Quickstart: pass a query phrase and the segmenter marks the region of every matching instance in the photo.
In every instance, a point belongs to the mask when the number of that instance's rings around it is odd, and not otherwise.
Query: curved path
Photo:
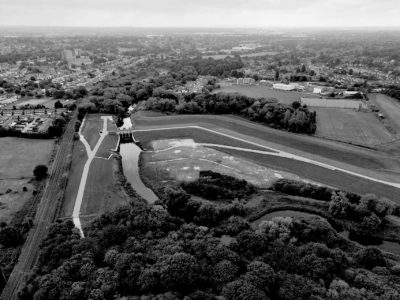
[[[86,183],[88,177],[90,166],[98,150],[104,139],[108,135],[107,126],[107,120],[112,118],[109,116],[102,116],[103,122],[103,128],[100,134],[100,137],[95,146],[93,150],[91,150],[90,146],[87,141],[84,137],[82,133],[82,129],[84,128],[84,124],[87,118],[85,118],[80,128],[79,132],[80,140],[84,145],[87,153],[88,159],[85,164],[82,174],[78,191],[73,210],[72,217],[73,221],[75,225],[78,229],[80,233],[81,237],[84,237],[84,233],[81,224],[79,216],[84,194]]]

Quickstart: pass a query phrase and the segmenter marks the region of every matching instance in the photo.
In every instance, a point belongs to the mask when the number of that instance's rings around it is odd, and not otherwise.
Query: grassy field
[[[288,172],[298,175],[298,176],[336,188],[360,194],[373,193],[381,197],[386,197],[400,204],[400,189],[375,182],[338,171],[326,169],[318,166],[291,159],[277,157],[254,153],[246,152],[230,149],[223,149],[222,151],[228,154],[250,160],[260,165],[277,170]]]
[[[207,128],[214,129],[218,129],[223,132],[230,132],[250,140],[256,139],[259,143],[271,144],[285,151],[298,150],[309,155],[315,155],[363,168],[374,170],[399,170],[399,163],[397,160],[381,155],[376,152],[323,140],[314,137],[303,135],[290,133],[279,130],[275,130],[262,125],[247,121],[240,118],[225,116],[195,115],[188,116],[184,115],[181,116],[152,117],[150,118],[136,119],[136,128],[160,127],[192,125],[200,125]],[[208,132],[194,129],[181,129],[179,130],[170,130],[138,133],[138,139],[144,142],[150,140],[166,138],[184,138],[192,136],[196,142],[221,141],[226,145],[226,138],[219,135],[214,135]],[[144,140],[147,135],[149,136]]]
[[[118,167],[116,159],[112,158],[108,160],[96,158],[92,162],[90,168],[80,213],[82,216],[89,215],[99,215],[105,212],[110,211],[123,205],[127,204],[129,199],[122,187],[117,182],[118,180],[116,171]]]
[[[285,172],[279,172],[275,170],[263,167],[246,160],[241,159],[207,147],[202,146],[189,139],[171,139],[167,140],[158,140],[152,142],[152,148],[158,150],[143,152],[141,157],[142,161],[141,165],[145,166],[141,173],[150,178],[155,178],[156,182],[163,184],[168,183],[188,181],[192,181],[198,179],[200,170],[212,170],[219,173],[229,175],[239,179],[243,179],[261,188],[267,188],[278,179],[285,178],[296,180],[301,180],[301,178],[292,174]]]
[[[389,132],[373,113],[359,112],[350,109],[328,108],[314,108],[317,113],[317,130],[316,135],[336,140],[370,146],[378,145],[392,141],[395,137]]]
[[[388,96],[381,94],[369,94],[368,96],[371,103],[376,105],[380,109],[382,114],[386,117],[385,121],[400,137],[400,101]]]
[[[82,133],[85,138],[88,142],[92,150],[94,148],[96,144],[100,137],[100,136],[99,132],[102,130],[103,126],[103,120],[99,117],[102,115],[96,114],[87,114],[84,126],[82,129]]]
[[[252,161],[262,166],[294,174],[306,179],[342,189],[358,193],[375,193],[380,196],[384,196],[392,199],[399,202],[400,196],[400,190],[383,184],[364,179],[338,171],[329,170],[318,166],[290,159],[230,149],[222,149],[218,148],[217,150]],[[179,129],[175,130],[169,130],[138,132],[135,135],[139,134],[139,139],[150,145],[150,140],[177,138],[188,138],[192,137],[196,142],[207,142],[207,139],[214,141],[217,140],[219,144],[226,145],[230,143],[229,139],[222,136],[212,134],[207,131],[205,135],[201,130],[191,129]],[[306,141],[301,145],[304,145],[317,152],[319,147],[322,154],[353,164],[359,164],[360,166],[369,167],[377,169],[384,167],[383,162],[373,157],[369,158],[349,152],[341,152],[332,148],[326,148],[321,144],[307,145]],[[248,132],[249,136],[256,134],[254,130]],[[268,135],[264,134],[264,138],[268,138]],[[359,152],[363,151],[360,148]]]
[[[258,86],[233,85],[232,86],[228,86],[220,88],[213,91],[213,93],[225,92],[226,93],[239,93],[249,97],[256,98],[264,97],[265,98],[276,98],[280,102],[286,104],[291,104],[295,101],[300,101],[300,97],[319,97],[314,94],[298,92],[294,91],[285,91],[275,90],[270,87],[260,85]]]
[[[31,182],[34,167],[39,164],[43,164],[48,165],[54,144],[53,140],[42,140],[28,139],[8,137],[0,138],[0,222],[10,222],[14,213],[20,210],[26,201],[31,198],[34,187]],[[26,192],[23,191],[23,187],[27,188]],[[7,193],[7,189],[12,191]]]
[[[9,137],[0,138],[0,179],[10,178],[31,177],[33,176],[33,170],[36,165],[41,164],[48,164],[54,144],[54,140],[49,140],[29,139]]]
[[[111,149],[112,150],[114,150],[118,145],[118,141],[119,139],[117,134],[108,134],[104,139],[98,150],[96,154],[96,157],[109,158],[109,157],[112,153]]]
[[[79,141],[75,141],[73,151],[72,162],[64,198],[63,206],[60,214],[64,217],[70,217],[72,214],[79,187],[82,174],[84,166],[88,158],[86,152],[84,145]]]
[[[165,139],[183,139],[188,138],[193,140],[198,143],[202,143],[221,144],[221,136],[216,134],[211,133],[203,130],[187,128],[176,130],[163,130],[140,132],[142,131],[135,131],[134,136],[136,140],[141,142],[145,149],[152,148],[151,141]],[[223,144],[228,146],[246,148],[255,150],[268,151],[266,148],[261,147],[237,140],[227,137],[223,137]]]

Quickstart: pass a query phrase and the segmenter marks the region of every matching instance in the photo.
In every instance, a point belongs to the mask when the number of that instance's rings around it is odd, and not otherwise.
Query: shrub
[[[44,179],[47,175],[48,170],[47,166],[43,165],[38,165],[34,168],[33,172],[35,179],[39,181]]]

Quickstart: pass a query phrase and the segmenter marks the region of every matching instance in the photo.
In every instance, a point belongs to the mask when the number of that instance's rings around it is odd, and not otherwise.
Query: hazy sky
[[[385,26],[400,26],[400,0],[0,0],[0,25],[69,26],[133,26],[156,27],[288,27],[315,27],[341,27],[360,26],[364,27]]]

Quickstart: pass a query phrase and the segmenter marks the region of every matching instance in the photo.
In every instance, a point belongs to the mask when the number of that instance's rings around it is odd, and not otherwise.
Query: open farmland
[[[393,141],[395,138],[378,119],[373,113],[359,112],[350,109],[328,108],[314,108],[317,113],[317,130],[316,135],[336,140],[363,145],[372,146]]]
[[[400,137],[400,101],[388,96],[381,94],[369,94],[368,96],[371,103],[375,105],[380,109],[382,114],[386,117],[385,121]]]
[[[26,202],[31,198],[34,187],[31,181],[33,175],[32,171],[37,164],[42,164],[48,165],[54,145],[53,140],[39,140],[8,137],[0,138],[0,222],[10,222],[14,213],[20,210]],[[27,188],[26,192],[23,191],[23,187]]]
[[[248,97],[257,98],[275,98],[281,103],[287,104],[291,104],[295,101],[300,101],[300,97],[314,97],[319,98],[314,94],[306,93],[302,92],[290,91],[284,91],[276,90],[266,86],[260,85],[232,85],[230,86],[222,87],[213,91],[213,93],[218,93],[222,92],[227,93],[238,93],[244,95]]]
[[[30,139],[9,137],[2,137],[0,140],[0,178],[3,179],[7,178],[34,177],[32,172],[35,166],[39,164],[48,164],[54,144],[53,140]]]

